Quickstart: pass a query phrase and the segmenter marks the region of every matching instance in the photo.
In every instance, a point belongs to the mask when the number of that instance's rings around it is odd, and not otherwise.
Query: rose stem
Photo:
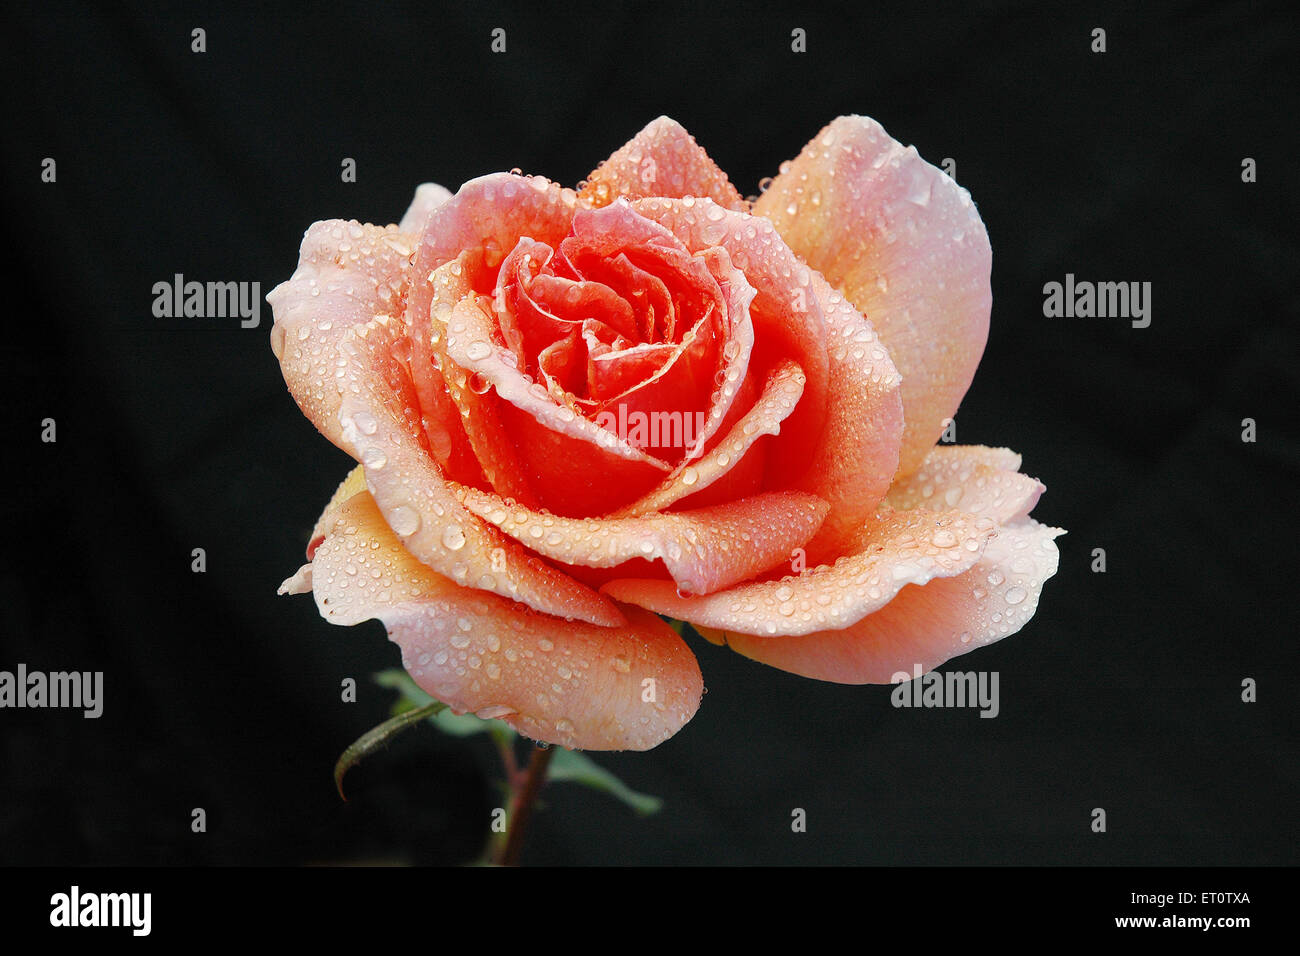
[[[517,794],[508,826],[508,837],[497,863],[503,866],[517,866],[529,821],[531,817],[535,801],[546,780],[547,772],[555,747],[535,747],[532,753],[523,787]]]

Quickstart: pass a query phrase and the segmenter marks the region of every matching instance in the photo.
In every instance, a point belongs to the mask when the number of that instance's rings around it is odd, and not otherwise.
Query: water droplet
[[[1023,587],[1016,586],[1008,589],[1004,597],[1005,602],[1009,605],[1016,605],[1022,603],[1028,596],[1027,592]]]
[[[693,486],[697,481],[699,476],[696,467],[690,466],[683,471],[681,478],[683,484],[687,486]]]
[[[358,429],[365,435],[374,435],[378,429],[378,424],[374,416],[366,411],[362,410],[357,412],[354,416],[353,420]]]
[[[418,531],[421,521],[419,513],[413,508],[406,505],[399,505],[393,509],[389,517],[389,523],[392,530],[400,537],[407,537]]]
[[[456,524],[449,524],[444,529],[441,536],[441,541],[444,547],[453,551],[457,551],[464,547],[466,540],[465,535],[460,525]]]
[[[953,532],[945,529],[935,532],[931,539],[933,544],[937,547],[942,548],[949,548],[954,547],[957,543],[957,539]]]

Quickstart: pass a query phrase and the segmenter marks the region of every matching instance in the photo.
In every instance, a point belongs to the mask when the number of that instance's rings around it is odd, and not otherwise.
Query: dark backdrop
[[[270,307],[256,330],[231,319],[155,319],[151,286],[172,277],[260,282],[263,295],[293,271],[301,232],[317,218],[397,219],[422,180],[448,185],[516,166],[572,185],[654,116],[679,119],[746,194],[838,113],[867,113],[935,164],[948,155],[979,207],[994,248],[992,336],[958,420],[958,441],[1013,446],[1049,488],[1034,516],[1070,530],[1035,619],[1020,633],[954,665],[1001,672],[1001,715],[892,709],[887,687],[844,687],[795,678],[698,641],[708,693],[696,719],[656,751],[596,758],[666,807],[645,821],[605,796],[566,784],[548,790],[527,858],[550,863],[811,863],[1250,864],[1297,862],[1295,531],[1297,359],[1295,25],[1284,4],[1046,12],[1038,4],[729,6],[709,3],[570,6],[408,3],[319,6],[292,15],[265,3],[242,13],[203,3],[182,12],[49,4],[8,11],[2,38],[7,97],[1,199],[8,251],[1,668],[105,670],[105,714],[0,710],[0,863],[220,864],[472,859],[497,799],[491,750],[422,728],[356,772],[347,806],[334,795],[329,770],[342,747],[385,715],[389,700],[366,676],[399,660],[377,621],[346,630],[325,624],[309,598],[276,598],[276,585],[298,566],[309,527],[350,463],[304,419],[287,393],[268,344]],[[1070,272],[1083,279],[1153,282],[1153,323],[1043,317],[1041,286]],[[358,678],[360,702],[340,702],[340,680]],[[808,833],[791,833],[791,808],[807,809]],[[1092,808],[1107,809],[1108,833],[1090,831]],[[190,833],[193,807],[207,810],[208,832]],[[1107,53],[1090,52],[1092,28],[1107,30]],[[488,49],[495,26],[507,29],[507,53]],[[41,183],[42,158],[57,159],[57,182]],[[207,573],[190,572],[194,547],[207,549]],[[807,53],[790,51],[792,28],[807,30]],[[342,158],[357,160],[357,182],[340,182]],[[191,53],[192,28],[206,29],[207,53]],[[1242,183],[1242,158],[1257,160],[1258,182]],[[1243,679],[1258,681],[1258,703],[1241,702]],[[40,441],[44,418],[57,420],[57,443]],[[1258,441],[1240,440],[1245,417],[1257,420]],[[1107,573],[1089,570],[1097,547],[1107,551]]]

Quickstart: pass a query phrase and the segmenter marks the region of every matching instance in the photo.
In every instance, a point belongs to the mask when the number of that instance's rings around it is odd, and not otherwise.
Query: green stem
[[[545,783],[549,765],[554,753],[554,747],[534,747],[522,788],[516,792],[507,821],[507,839],[496,862],[503,866],[517,866],[525,837],[537,797]]]

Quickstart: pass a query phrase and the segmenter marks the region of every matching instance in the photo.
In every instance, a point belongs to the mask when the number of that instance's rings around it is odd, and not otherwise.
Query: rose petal
[[[829,393],[833,396],[822,437],[809,467],[796,486],[829,502],[831,514],[807,547],[807,556],[811,565],[840,556],[889,490],[897,469],[904,424],[899,373],[868,321],[814,272],[812,285],[823,311],[829,354]]]
[[[934,510],[959,509],[968,513],[987,515],[1004,524],[1026,517],[1032,510],[1046,487],[1037,480],[1017,472],[1020,457],[1008,449],[991,449],[980,446],[957,446],[939,445],[932,449],[916,472],[891,488],[887,500],[890,505],[901,510],[920,508]]]
[[[708,197],[724,207],[744,211],[748,205],[720,169],[682,126],[667,116],[662,116],[650,123],[592,172],[579,196],[592,206],[604,206],[620,197],[632,199],[652,196],[675,197]]]
[[[567,233],[578,200],[574,192],[542,177],[497,173],[467,181],[450,200],[438,207],[428,219],[415,259],[415,273],[423,279],[434,269],[470,250],[482,249],[487,267],[495,270],[521,237],[527,237],[555,247]],[[414,318],[421,318],[428,311],[428,298],[412,297],[409,308]]]
[[[769,373],[761,396],[749,411],[699,460],[681,462],[658,487],[633,503],[613,513],[610,517],[626,517],[660,511],[719,482],[755,453],[753,447],[763,436],[780,434],[783,423],[798,405],[807,377],[794,362],[786,361]]]
[[[742,634],[726,634],[726,640],[734,650],[757,661],[810,678],[852,684],[893,682],[896,674],[906,673],[910,680],[917,664],[924,673],[952,658],[1015,633],[1034,616],[1043,583],[1056,572],[1059,555],[1052,539],[1065,532],[1031,521],[1001,528],[973,568],[955,577],[938,578],[922,586],[906,586],[890,604],[845,629],[770,639]]]
[[[452,198],[452,193],[440,185],[432,183],[424,183],[417,187],[413,202],[399,223],[399,229],[403,232],[416,237],[422,236],[433,212]]]
[[[636,203],[637,210],[662,223],[688,244],[717,244],[727,251],[757,292],[751,308],[756,338],[754,364],[773,362],[772,355],[795,358],[808,376],[805,394],[773,448],[764,488],[798,487],[831,502],[831,514],[808,551],[815,562],[841,554],[848,540],[882,499],[897,468],[899,444],[904,428],[899,375],[871,325],[820,276],[799,261],[768,221],[724,210],[709,202],[646,200]]]
[[[847,115],[832,122],[790,163],[755,204],[754,213],[770,218],[793,249],[846,295],[878,332],[903,378],[904,434],[899,473],[906,476],[916,469],[955,412],[972,379],[987,340],[991,295],[991,251],[986,231],[966,189],[891,138],[878,123],[865,117]]]
[[[826,329],[821,307],[812,289],[812,271],[802,264],[767,220],[727,210],[706,199],[650,199],[639,200],[632,205],[637,212],[666,226],[693,251],[721,246],[755,292],[749,311],[754,330],[754,348],[749,365],[758,369],[772,368],[787,359],[795,361],[806,376],[803,396],[777,439],[772,442],[776,453],[768,457],[767,488],[786,488],[796,481],[807,469],[820,440],[830,406],[828,395],[829,363],[826,346]],[[836,396],[837,401],[852,397]]]
[[[429,457],[409,377],[397,354],[403,346],[400,322],[378,320],[352,329],[341,343],[337,381],[342,397],[339,414],[343,443],[365,467],[366,483],[394,531],[419,560],[462,585],[480,588],[523,602],[544,613],[610,625],[624,622],[618,609],[594,592],[524,551],[520,546],[463,508]]]
[[[991,519],[956,512],[894,511],[887,509],[877,513],[859,534],[854,552],[830,565],[821,565],[779,580],[750,583],[705,596],[681,597],[669,581],[625,579],[609,582],[600,589],[616,600],[637,605],[695,625],[763,636],[803,634],[849,626],[887,604],[906,584],[923,584],[934,578],[958,575],[973,566],[997,526]]]
[[[474,294],[470,278],[483,270],[480,251],[471,250],[434,271],[430,278],[432,293],[428,331],[423,337],[430,364],[429,370],[437,374],[454,418],[451,422],[445,420],[445,413],[435,419],[427,415],[426,434],[432,434],[434,427],[447,434],[460,433],[486,483],[500,495],[516,498],[527,504],[536,504],[538,500],[519,461],[513,441],[502,439],[503,427],[499,413],[499,401],[489,393],[486,379],[468,373],[453,362],[448,352],[444,316],[450,314],[461,300]],[[454,447],[454,439],[448,439],[448,445]]]
[[[562,404],[537,383],[529,384],[512,362],[513,355],[493,338],[493,321],[477,302],[469,298],[460,300],[449,314],[433,315],[434,323],[442,322],[448,356],[469,375],[476,375],[496,392],[502,435],[494,440],[511,441],[541,505],[559,514],[580,515],[605,513],[652,488],[669,470],[668,466]]]
[[[339,342],[352,326],[370,321],[377,315],[401,315],[410,276],[410,257],[416,240],[396,226],[383,227],[331,219],[313,224],[304,235],[298,266],[292,277],[266,295],[276,317],[270,340],[289,390],[306,416],[333,443],[343,448],[337,416],[339,397],[334,380]]]
[[[497,266],[523,235],[557,244],[567,232],[577,201],[575,193],[543,178],[501,173],[480,177],[464,184],[451,199],[435,207],[426,219],[422,235],[418,236],[412,273],[419,280],[412,283],[405,307],[405,319],[411,331],[411,363],[421,409],[427,418],[431,450],[442,469],[457,480],[476,484],[477,462],[464,431],[460,410],[448,394],[440,370],[431,366],[432,350],[428,337],[433,283],[428,280],[435,269],[460,257],[476,258],[488,285],[495,281]]]
[[[368,493],[346,501],[312,562],[316,601],[325,619],[344,626],[378,617],[402,651],[403,664],[420,687],[458,712],[473,711],[486,718],[498,717],[533,739],[573,748],[648,750],[674,734],[697,712],[704,687],[694,656],[672,629],[649,613],[629,608],[627,625],[605,628],[539,615],[498,596],[460,586],[420,564],[399,542]]]
[[[708,593],[724,588],[789,561],[793,549],[805,544],[826,517],[827,504],[810,495],[794,492],[769,493],[702,509],[621,519],[570,519],[506,505],[498,496],[464,487],[457,492],[466,507],[539,555],[565,564],[608,569],[633,560],[661,560],[680,592]]]

